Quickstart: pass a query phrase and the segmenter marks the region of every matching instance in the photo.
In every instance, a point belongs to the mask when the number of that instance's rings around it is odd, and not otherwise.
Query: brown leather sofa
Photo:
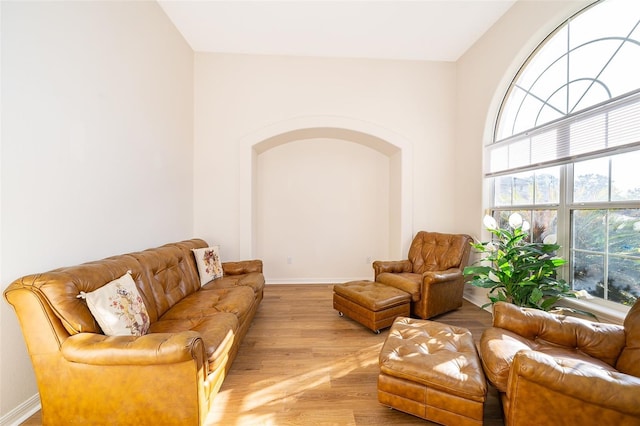
[[[501,394],[506,425],[640,425],[640,302],[636,303],[628,313],[623,326],[593,322],[499,302],[494,305],[493,327],[484,331],[479,344],[480,354],[486,377]]]
[[[433,232],[420,231],[415,236],[408,253],[408,259],[397,261],[376,261],[372,264],[374,271],[374,281],[395,287],[406,292],[411,295],[411,312],[422,319],[426,319],[458,308],[462,305],[464,286],[465,281],[462,272],[469,260],[471,236],[461,234],[448,234]]]
[[[198,271],[191,249],[207,247],[207,243],[199,238],[134,253],[121,255],[18,279],[4,291],[5,298],[15,308],[33,365],[41,399],[43,423],[47,425],[86,425],[90,424],[131,425],[201,425],[250,325],[263,296],[264,280],[261,260],[223,263],[224,276],[201,287]],[[148,333],[141,336],[105,336],[84,301],[76,296],[81,292],[90,292],[125,274],[129,270],[147,309],[151,324]]]

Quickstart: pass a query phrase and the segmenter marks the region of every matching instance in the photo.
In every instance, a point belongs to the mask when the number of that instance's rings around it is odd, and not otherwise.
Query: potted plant
[[[540,309],[546,311],[553,309],[559,300],[566,297],[574,298],[578,296],[564,280],[558,277],[557,270],[567,262],[555,254],[561,247],[556,244],[555,236],[548,236],[541,244],[527,241],[529,225],[517,212],[508,217],[510,229],[500,229],[492,216],[485,216],[483,224],[494,237],[492,241],[475,243],[471,243],[473,248],[484,255],[478,262],[464,269],[463,274],[471,278],[470,282],[473,286],[490,289],[488,296],[490,300],[483,308],[499,301],[509,302],[519,306]],[[575,309],[562,307],[562,309],[594,317],[593,314]]]

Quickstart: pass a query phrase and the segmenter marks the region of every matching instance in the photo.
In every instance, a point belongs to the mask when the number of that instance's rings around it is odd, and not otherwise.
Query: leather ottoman
[[[380,403],[427,420],[447,425],[481,425],[483,421],[483,408],[487,390],[486,382],[472,336],[469,330],[432,321],[403,318],[397,318],[392,326],[381,350],[379,358],[380,372],[378,379],[378,399]]]
[[[376,282],[363,280],[334,285],[333,302],[333,307],[339,312],[367,327],[378,334],[382,328],[390,327],[397,316],[410,316],[410,295],[402,290]]]

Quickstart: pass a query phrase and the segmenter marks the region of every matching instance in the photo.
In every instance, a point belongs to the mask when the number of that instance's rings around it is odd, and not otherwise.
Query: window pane
[[[520,214],[523,220],[529,223],[531,228],[533,227],[531,218],[533,213],[529,210],[512,210],[508,211],[496,211],[492,214],[497,223],[499,228],[506,229],[511,229],[509,222],[509,217],[514,213]],[[530,241],[531,239],[532,230],[530,228],[529,235],[526,241]]]
[[[595,296],[604,297],[604,256],[599,254],[595,254],[579,252],[574,252],[572,261],[573,269],[573,286],[574,290],[585,290]]]
[[[538,170],[535,173],[535,204],[557,204],[559,201],[559,186],[560,178],[559,180],[560,168],[558,167]]]
[[[513,181],[513,199],[512,204],[514,205],[533,204],[533,172],[526,172],[515,175],[512,175]]]
[[[575,163],[574,168],[574,182],[573,199],[575,203],[585,202],[608,201],[609,177],[609,162],[607,158],[591,160]]]
[[[540,211],[533,211],[533,222],[531,228],[532,242],[543,242],[545,238],[551,235],[557,235],[557,210],[542,210]]]
[[[609,253],[628,255],[631,256],[640,256],[640,209],[617,209],[609,211]]]
[[[612,192],[611,197],[613,201],[640,200],[640,174],[637,170],[640,164],[640,151],[628,153],[611,157],[611,178]]]
[[[534,181],[534,176],[533,172],[525,172],[525,173],[496,177],[494,181],[494,200],[495,206],[505,206],[531,204],[533,203]]]
[[[621,258],[614,256],[609,257],[608,280],[608,300],[629,305],[634,303],[636,298],[640,296],[640,259],[635,259]]]
[[[512,84],[508,101],[504,103],[500,117],[498,140],[527,130],[633,91],[640,86],[640,75],[637,71],[638,55],[637,41],[640,37],[640,29],[636,27],[640,11],[640,2],[607,0],[601,2],[572,18],[556,32],[549,37],[529,58],[527,64],[521,70]]]
[[[604,252],[605,247],[606,229],[606,210],[574,210],[572,213],[572,248],[582,250],[586,250]]]
[[[502,176],[494,179],[494,206],[507,206],[511,205],[512,187],[512,178],[509,176]]]

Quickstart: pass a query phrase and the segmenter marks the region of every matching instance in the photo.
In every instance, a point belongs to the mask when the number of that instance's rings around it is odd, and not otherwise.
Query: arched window
[[[569,19],[543,42],[529,58],[512,82],[501,106],[493,142],[486,149],[485,175],[493,187],[492,208],[494,216],[501,224],[515,210],[531,222],[531,239],[539,241],[549,234],[556,234],[570,263],[564,276],[576,290],[584,289],[597,298],[623,304],[632,304],[640,294],[640,2],[624,0],[600,0]]]

